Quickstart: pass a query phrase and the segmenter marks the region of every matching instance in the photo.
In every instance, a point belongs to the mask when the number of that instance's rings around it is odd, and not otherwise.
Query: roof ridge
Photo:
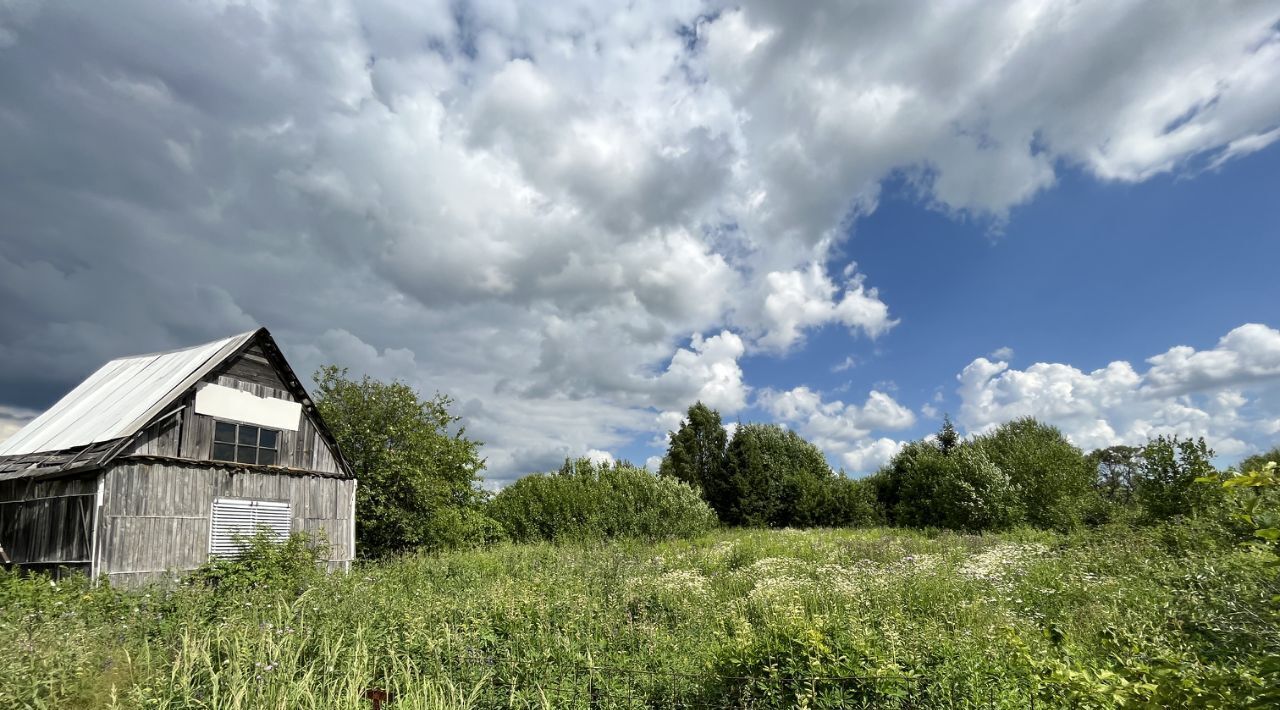
[[[251,330],[242,332],[194,345],[166,350],[152,352],[121,356],[108,361],[104,365],[119,361],[138,359],[172,354],[207,347],[225,341],[250,336],[262,329],[261,325]]]

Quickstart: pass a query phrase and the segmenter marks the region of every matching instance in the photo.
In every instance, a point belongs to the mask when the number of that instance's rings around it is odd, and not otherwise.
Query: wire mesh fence
[[[950,674],[945,677],[909,674],[839,675],[798,675],[777,671],[782,665],[765,663],[761,673],[745,675],[632,668],[587,662],[535,661],[475,655],[435,659],[419,668],[421,681],[442,683],[458,690],[469,708],[562,708],[573,710],[667,708],[708,710],[788,708],[884,708],[894,710],[933,708],[1035,708],[1035,696],[1030,679],[991,674]],[[386,708],[393,708],[396,695],[392,693]],[[411,687],[399,691],[412,693]]]

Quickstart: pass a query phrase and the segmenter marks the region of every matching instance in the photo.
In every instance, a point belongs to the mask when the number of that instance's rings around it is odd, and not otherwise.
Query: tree
[[[837,526],[871,522],[871,510],[866,489],[860,484],[832,471],[822,451],[792,431],[776,425],[746,424],[738,427],[727,449],[724,472],[724,486],[711,502],[724,522],[736,525],[779,527]]]
[[[431,400],[421,400],[415,390],[402,382],[385,383],[365,376],[359,380],[348,378],[346,369],[326,365],[316,372],[316,405],[357,477],[356,524],[357,548],[363,556],[381,557],[422,547],[433,548],[461,544],[474,535],[489,536],[488,521],[477,511],[483,495],[478,486],[484,462],[479,453],[480,442],[467,438],[460,418],[449,412],[454,400],[438,392]]]
[[[1022,508],[1008,476],[990,459],[982,448],[972,443],[961,443],[945,454],[938,446],[924,440],[907,444],[883,469],[873,476],[869,482],[890,524],[917,527],[937,527],[974,531],[1006,529],[1022,521]]]
[[[1202,437],[1194,440],[1162,435],[1150,441],[1141,450],[1141,473],[1135,485],[1134,497],[1148,518],[1154,520],[1165,519],[1183,515],[1194,516],[1211,508],[1221,501],[1221,488],[1199,484],[1198,479],[1217,478],[1217,472],[1211,461],[1215,454]]]
[[[665,477],[671,477],[688,484],[699,490],[705,499],[709,501],[718,496],[723,485],[725,452],[727,447],[727,434],[722,424],[720,414],[699,401],[690,407],[677,432],[671,432],[668,451],[661,464],[659,474]]]
[[[945,455],[949,454],[958,444],[960,440],[959,436],[950,419],[948,414],[944,414],[944,420],[941,428],[937,435],[937,444],[941,452]]]
[[[1240,462],[1236,467],[1239,472],[1246,473],[1263,470],[1267,463],[1275,463],[1280,464],[1280,445],[1279,445],[1266,452],[1247,457]]]
[[[1104,499],[1119,503],[1128,503],[1132,501],[1134,487],[1141,474],[1141,447],[1118,445],[1092,451],[1087,458],[1090,467],[1095,473],[1095,486]]]
[[[776,459],[778,446],[770,446],[762,440],[781,436],[781,429],[775,425],[745,424],[737,427],[726,451],[724,478],[724,485],[709,501],[722,522],[733,525],[767,526],[777,519],[781,496],[779,492],[781,477]]]
[[[1080,524],[1085,507],[1093,493],[1094,474],[1080,449],[1075,446],[1055,427],[1041,423],[1029,416],[1003,424],[989,434],[975,438],[974,443],[983,450],[987,457],[1007,475],[1025,511],[1027,524],[1043,528],[1067,529]]]

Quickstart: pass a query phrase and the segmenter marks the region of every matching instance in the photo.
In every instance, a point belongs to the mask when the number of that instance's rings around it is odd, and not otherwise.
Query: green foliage
[[[688,484],[701,491],[707,500],[713,500],[720,489],[724,476],[723,472],[727,435],[718,412],[697,401],[688,411],[678,430],[670,433],[670,445],[659,470],[660,475],[673,477]]]
[[[990,433],[976,438],[974,442],[994,465],[1006,475],[1016,494],[1027,523],[1036,527],[1066,530],[1079,525],[1092,493],[1095,473],[1080,450],[1068,441],[1058,429],[1027,417],[1008,422]]]
[[[1131,503],[1137,480],[1141,477],[1142,449],[1138,447],[1118,445],[1096,450],[1090,453],[1086,459],[1095,477],[1095,487],[1101,497],[1108,501],[1124,505]]]
[[[969,442],[959,444],[947,454],[931,442],[919,441],[907,445],[870,482],[889,521],[894,524],[912,527],[935,527],[974,531],[1007,529],[1023,521],[1023,510],[1009,478],[987,455],[984,448]]]
[[[301,533],[295,533],[279,542],[267,531],[260,531],[256,534],[241,541],[244,547],[238,556],[231,558],[214,558],[186,576],[183,581],[185,585],[215,589],[219,598],[233,597],[247,592],[270,594],[299,594],[316,583],[324,575],[324,565],[329,553],[329,543],[322,538],[316,539]]]
[[[385,383],[366,377],[356,380],[347,377],[346,370],[327,365],[316,372],[316,405],[357,477],[357,549],[363,557],[382,557],[419,548],[436,549],[474,539],[485,524],[476,520],[482,496],[477,484],[484,462],[479,453],[480,442],[467,438],[458,418],[449,411],[454,401],[442,393],[423,401],[410,386],[399,382]]]
[[[839,526],[872,523],[868,498],[862,485],[832,471],[821,450],[792,431],[773,425],[745,424],[738,426],[726,452],[724,483],[709,500],[722,521],[734,525],[773,527]]]
[[[1094,472],[1097,497],[1093,510],[1085,514],[1090,522],[1101,522],[1127,520],[1134,523],[1152,523],[1181,516],[1197,516],[1207,513],[1220,515],[1224,492],[1216,484],[1222,480],[1210,461],[1215,454],[1203,440],[1180,439],[1175,436],[1159,436],[1141,447],[1115,446],[1092,452],[1087,458],[1090,470]],[[1199,485],[1206,481],[1213,482],[1213,486]]]
[[[488,505],[488,514],[501,524],[513,541],[595,541],[616,538],[635,538],[649,541],[700,534],[711,529],[716,523],[715,514],[691,486],[672,477],[659,477],[627,463],[595,463],[586,459],[566,462],[559,472],[526,476],[498,493]]]
[[[1142,448],[1140,474],[1134,486],[1134,500],[1148,520],[1161,520],[1181,516],[1194,516],[1215,509],[1222,500],[1221,488],[1199,484],[1198,479],[1213,478],[1218,474],[1211,462],[1214,454],[1202,438],[1196,440],[1159,436]]]
[[[949,414],[944,414],[944,418],[943,423],[936,437],[938,449],[945,455],[948,454],[959,445],[960,439],[959,435],[950,419]]]
[[[816,518],[817,524],[830,527],[851,527],[876,525],[884,522],[876,500],[874,491],[866,479],[857,480],[848,478],[842,469],[829,484],[823,486],[824,492],[831,500],[827,512]]]
[[[971,441],[943,446],[950,437],[945,428],[934,440],[910,443],[869,481],[887,521],[891,524],[973,530],[997,530],[1020,524],[1068,532],[1083,523],[1098,525],[1120,522],[1155,522],[1175,517],[1220,512],[1221,490],[1196,484],[1197,479],[1218,475],[1210,462],[1214,454],[1203,441],[1160,436],[1141,448],[1118,446],[1096,451],[1086,457],[1054,427],[1026,418],[1009,422]]]
[[[1241,474],[1228,477],[1221,485],[1234,496],[1233,501],[1237,507],[1235,516],[1252,530],[1252,537],[1245,544],[1260,551],[1270,569],[1280,568],[1280,464],[1263,456],[1252,461],[1246,460],[1248,467]],[[1260,688],[1251,705],[1259,708],[1280,706],[1280,654],[1272,654],[1256,669]],[[1280,590],[1273,585],[1270,601],[1272,605],[1270,619],[1273,625],[1280,627]],[[1201,482],[1212,482],[1214,478],[1208,477]]]
[[[1236,468],[1239,472],[1245,473],[1259,471],[1263,470],[1268,463],[1275,463],[1280,464],[1280,445],[1277,446],[1268,451],[1247,457],[1240,462]]]
[[[1169,521],[1137,529],[1112,526],[1067,534],[1027,531],[983,535],[875,529],[802,531],[724,530],[700,538],[647,545],[633,542],[508,545],[367,563],[350,574],[319,575],[301,595],[292,585],[254,585],[210,618],[207,597],[220,591],[204,586],[122,592],[77,578],[60,581],[0,573],[0,708],[367,708],[364,689],[384,687],[400,696],[392,708],[635,708],[648,707],[859,708],[1275,708],[1277,678],[1265,670],[1280,654],[1275,611],[1276,576],[1256,550],[1235,545],[1202,545],[1204,519]]]
[[[1242,473],[1226,478],[1222,483],[1222,487],[1235,494],[1233,501],[1238,506],[1234,515],[1251,529],[1253,543],[1266,550],[1273,563],[1280,565],[1280,520],[1280,466],[1274,461],[1265,461],[1259,467],[1247,469]],[[1201,482],[1216,482],[1211,476]]]

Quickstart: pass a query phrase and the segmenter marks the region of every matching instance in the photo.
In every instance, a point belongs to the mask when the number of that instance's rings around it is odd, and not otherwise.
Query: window
[[[244,542],[260,531],[264,531],[276,540],[282,540],[288,536],[291,530],[291,507],[287,501],[275,501],[229,498],[216,498],[212,506],[209,550],[211,554],[221,557],[235,557],[242,551]]]
[[[220,421],[215,421],[214,436],[212,455],[213,460],[262,465],[276,465],[278,458],[279,431],[251,425]]]

